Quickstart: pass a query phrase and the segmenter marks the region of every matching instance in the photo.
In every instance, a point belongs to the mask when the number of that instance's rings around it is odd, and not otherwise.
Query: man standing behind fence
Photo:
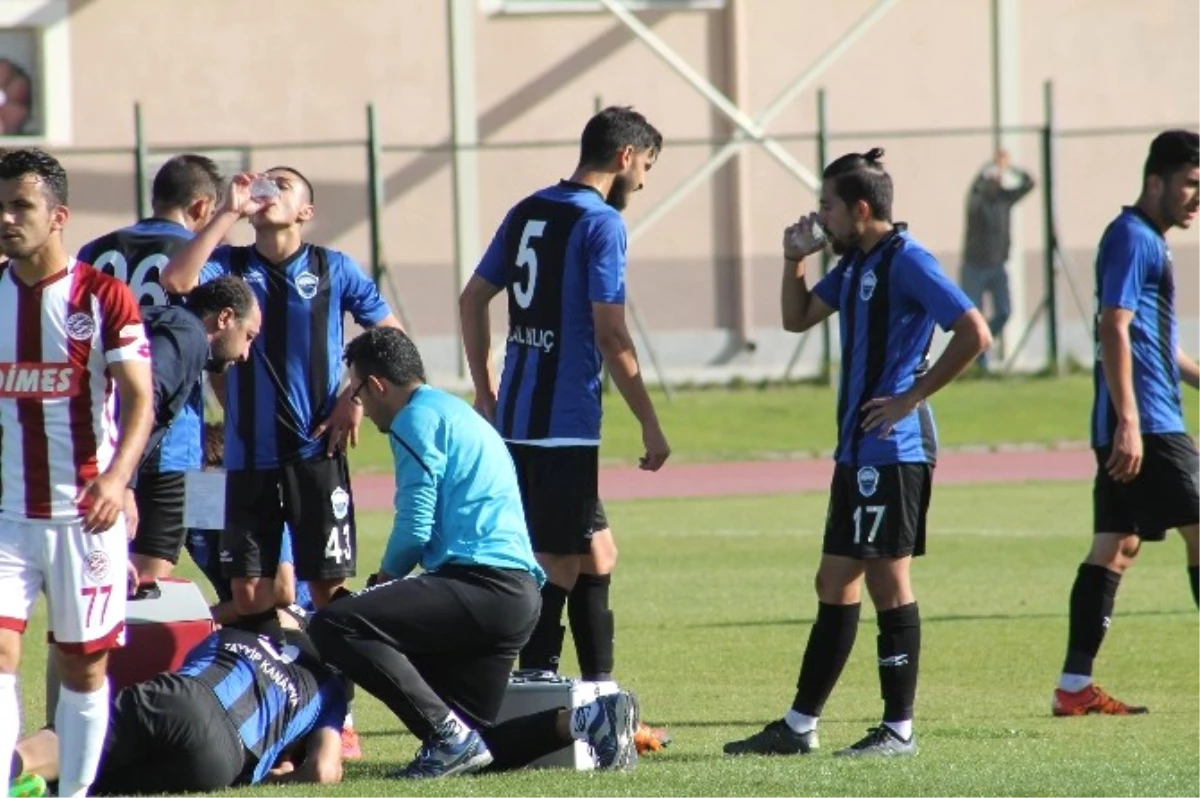
[[[1011,166],[1008,153],[1000,149],[993,160],[980,171],[971,185],[967,200],[966,229],[961,280],[963,290],[974,305],[981,309],[984,294],[990,295],[992,310],[989,326],[993,339],[998,342],[1011,313],[1011,304],[1007,266],[1011,242],[1011,209],[1032,190],[1036,182],[1027,172]],[[1005,187],[1005,179],[1011,171],[1020,180],[1016,187]],[[987,369],[988,355],[986,351],[979,358],[980,365]]]
[[[643,470],[658,471],[671,453],[642,378],[625,317],[626,228],[620,213],[632,192],[640,190],[662,147],[662,135],[640,114],[627,107],[610,107],[591,118],[582,133],[580,161],[572,177],[522,200],[507,215],[460,298],[462,331],[479,412],[496,424],[515,461],[532,547],[549,580],[543,585],[541,617],[519,660],[521,669],[557,670],[565,630],[561,625],[562,611],[567,607],[583,679],[608,680],[613,669],[614,625],[607,597],[617,552],[598,495],[598,455],[601,421],[601,359],[643,430]],[[498,387],[490,363],[489,301],[507,288],[509,329],[503,374]]]

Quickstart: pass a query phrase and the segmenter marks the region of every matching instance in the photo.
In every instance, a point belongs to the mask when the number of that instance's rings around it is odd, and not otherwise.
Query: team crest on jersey
[[[860,494],[864,497],[871,497],[876,493],[879,481],[879,473],[874,467],[868,466],[859,469],[857,473],[857,483]]]
[[[297,291],[301,297],[307,300],[312,298],[316,295],[319,282],[318,278],[310,272],[304,271],[295,278],[295,283]]]
[[[103,582],[109,574],[110,568],[110,561],[108,556],[105,552],[98,550],[87,553],[84,562],[84,573],[86,577],[97,582]]]
[[[350,499],[349,493],[340,487],[337,487],[332,491],[330,496],[333,513],[337,520],[344,520],[348,514]]]
[[[95,331],[95,323],[93,318],[88,314],[81,312],[77,312],[69,316],[66,320],[66,330],[69,337],[74,340],[79,341],[86,341],[91,339]]]
[[[877,284],[877,278],[873,270],[863,274],[859,287],[859,296],[862,301],[869,301],[872,297]]]

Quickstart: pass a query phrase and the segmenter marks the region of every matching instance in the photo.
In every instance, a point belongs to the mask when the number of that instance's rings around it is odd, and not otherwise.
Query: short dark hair
[[[305,175],[298,170],[292,167],[284,165],[279,165],[266,170],[266,172],[277,171],[286,171],[292,174],[300,180],[306,188],[309,198],[309,203],[315,203],[315,194],[312,183]]]
[[[187,306],[202,319],[215,314],[226,308],[232,309],[236,319],[242,320],[248,317],[257,300],[253,292],[242,278],[234,275],[226,275],[196,287],[187,295]]]
[[[1165,179],[1181,168],[1200,166],[1200,136],[1196,132],[1175,129],[1162,132],[1152,141],[1142,174],[1144,179],[1154,175]]]
[[[852,153],[841,156],[826,166],[823,172],[823,180],[833,181],[833,192],[850,207],[861,201],[866,201],[871,210],[872,218],[883,221],[892,222],[893,183],[891,178],[880,162],[885,150],[876,147],[864,154]]]
[[[632,146],[637,150],[650,150],[656,154],[661,151],[663,143],[662,135],[642,114],[627,106],[610,106],[593,116],[586,125],[581,135],[580,166],[600,166],[606,164],[626,146]]]
[[[372,376],[386,380],[398,386],[403,386],[425,382],[425,371],[419,352],[411,339],[402,330],[392,327],[374,327],[354,338],[345,348],[344,357],[347,366],[354,367],[362,379]]]
[[[0,180],[14,180],[30,174],[40,177],[45,189],[56,205],[67,205],[69,196],[68,179],[65,170],[59,161],[45,151],[34,148],[8,150],[0,160]]]
[[[223,180],[216,163],[206,156],[188,153],[175,156],[165,162],[155,175],[152,188],[152,207],[158,212],[185,208],[198,199],[208,196],[217,197]]]

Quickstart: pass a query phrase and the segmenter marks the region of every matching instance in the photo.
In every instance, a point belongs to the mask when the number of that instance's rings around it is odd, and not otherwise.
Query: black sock
[[[614,663],[614,618],[609,606],[610,574],[600,575],[580,574],[568,598],[567,611],[583,681],[610,681]]]
[[[799,713],[815,717],[819,716],[848,659],[856,638],[861,604],[839,605],[819,603],[816,621],[812,627],[803,658],[792,708]]]
[[[1191,589],[1195,603],[1200,607],[1200,584],[1197,583],[1200,578],[1200,566],[1192,565],[1187,567]]]
[[[20,752],[14,749],[12,756],[10,770],[10,781],[15,780],[24,774],[24,762]]]
[[[284,638],[283,630],[280,624],[276,610],[272,608],[261,612],[249,614],[240,614],[236,622],[231,627],[266,637],[274,644],[282,648]]]
[[[1070,614],[1068,647],[1063,668],[1064,673],[1091,676],[1094,660],[1099,650],[1112,616],[1117,591],[1122,576],[1103,567],[1084,563],[1080,565],[1070,596]]]
[[[881,692],[884,703],[884,722],[912,720],[919,667],[920,645],[920,618],[917,602],[877,613],[879,633],[877,639],[878,664]]]
[[[520,652],[519,667],[523,670],[532,670],[557,671],[562,648],[565,629],[561,624],[562,614],[569,592],[559,586],[547,581],[541,589],[541,611],[535,628],[529,640]]]
[[[515,717],[491,727],[478,729],[479,733],[493,758],[493,763],[487,770],[500,771],[521,768],[541,757],[572,744],[573,740],[569,737],[564,739],[558,735],[557,720],[560,709],[548,709],[529,715]]]

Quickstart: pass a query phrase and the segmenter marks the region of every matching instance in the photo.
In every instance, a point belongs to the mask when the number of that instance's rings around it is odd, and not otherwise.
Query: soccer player
[[[875,148],[865,154],[849,153],[828,164],[823,173],[819,213],[806,216],[785,231],[781,304],[784,329],[795,333],[808,329],[838,311],[842,346],[835,463],[821,559],[816,578],[818,609],[802,662],[795,698],[786,715],[745,740],[727,743],[727,754],[806,754],[818,748],[817,720],[851,652],[858,628],[862,577],[876,610],[878,666],[884,706],[883,722],[839,755],[904,755],[916,752],[912,723],[920,650],[920,618],[909,575],[912,558],[923,554],[937,442],[929,398],[966,369],[991,342],[986,320],[942,271],[936,259],[892,216],[893,184]],[[840,262],[810,290],[806,282],[806,259],[825,245],[812,231],[815,216]],[[936,325],[952,334],[945,350],[931,367],[927,360]]]
[[[339,677],[322,663],[295,619],[282,613],[283,645],[277,646],[264,637],[228,627],[216,631],[190,651],[180,669],[125,688],[114,697],[99,770],[92,795],[176,794],[202,792],[262,782],[339,783],[342,775],[339,733],[347,705]],[[16,774],[54,780],[69,757],[56,743],[57,730],[46,728],[21,741],[16,750]]]
[[[354,400],[362,403],[366,415],[390,440],[396,468],[395,523],[371,589],[337,600],[317,612],[310,625],[311,637],[324,658],[384,703],[423,744],[417,757],[400,776],[430,778],[477,771],[488,766],[517,767],[572,742],[573,734],[592,743],[601,767],[626,767],[637,760],[632,741],[638,708],[632,696],[623,692],[606,696],[576,714],[556,710],[492,727],[504,699],[513,663],[536,623],[542,572],[533,556],[512,461],[498,433],[461,399],[426,385],[422,360],[411,340],[398,329],[374,329],[355,338],[346,349]],[[418,563],[424,572],[407,577]]]
[[[159,282],[161,268],[208,222],[216,206],[222,180],[219,170],[208,157],[185,153],[169,160],[157,171],[152,188],[152,216],[98,238],[79,249],[78,259],[126,283],[142,306],[166,306],[171,299]],[[188,385],[189,393],[159,445],[151,444],[137,475],[133,496],[138,517],[138,533],[130,544],[131,559],[139,574],[152,580],[171,574],[185,536],[184,519],[185,472],[201,468],[202,387],[198,381]]]
[[[0,338],[0,627],[0,781],[7,785],[10,757],[20,729],[16,681],[22,634],[39,591],[49,596],[49,624],[63,685],[55,716],[64,755],[60,795],[83,795],[94,778],[108,716],[107,651],[123,642],[128,554],[123,511],[127,484],[133,475],[153,421],[149,346],[133,295],[124,284],[67,255],[61,236],[69,217],[67,175],[57,160],[40,150],[11,150],[0,162],[0,247],[11,260],[0,274],[0,316],[7,326]],[[120,421],[114,421],[111,395],[120,395]]]
[[[1090,552],[1078,569],[1070,596],[1068,645],[1063,671],[1051,705],[1055,716],[1097,714],[1124,715],[1146,713],[1147,707],[1126,705],[1092,683],[1093,663],[1111,621],[1118,587],[1124,572],[1133,564],[1143,541],[1164,541],[1168,528],[1177,528],[1184,539],[1193,600],[1197,600],[1200,518],[1200,458],[1183,420],[1181,380],[1196,389],[1200,380],[1200,367],[1180,347],[1172,257],[1164,236],[1174,227],[1188,229],[1200,208],[1200,175],[1197,132],[1169,130],[1153,139],[1143,170],[1142,190],[1135,205],[1124,208],[1102,235],[1096,262],[1096,352],[1091,440],[1098,466],[1093,489],[1094,535]]]
[[[196,285],[226,274],[241,275],[257,294],[264,316],[262,332],[252,346],[251,359],[230,371],[225,388],[226,527],[220,539],[225,571],[233,580],[233,600],[245,629],[271,632],[274,619],[274,583],[285,521],[294,535],[296,578],[309,581],[315,604],[321,607],[355,570],[356,546],[354,511],[344,443],[356,444],[361,412],[349,399],[348,389],[339,393],[344,314],[348,312],[364,327],[399,325],[376,288],[349,255],[302,241],[303,226],[315,216],[313,188],[307,179],[292,167],[278,167],[264,173],[274,187],[273,196],[252,194],[253,175],[235,175],[213,220],[165,266],[160,280],[168,290],[186,294]],[[249,218],[256,232],[252,246],[217,246],[241,218]]]
[[[493,422],[507,443],[516,466],[533,551],[547,575],[538,625],[519,659],[522,670],[557,671],[565,630],[560,623],[566,606],[583,679],[608,680],[614,667],[614,618],[609,606],[609,590],[617,553],[598,494],[598,452],[601,428],[601,361],[606,364],[613,381],[641,426],[645,452],[640,464],[643,470],[657,471],[671,453],[645,386],[625,317],[626,228],[621,214],[631,193],[640,190],[662,147],[662,135],[639,113],[624,107],[609,107],[591,118],[583,130],[579,163],[571,178],[527,197],[510,210],[460,297],[461,326],[479,413]],[[489,303],[502,289],[508,292],[509,329],[503,373],[498,386],[490,362]]]

